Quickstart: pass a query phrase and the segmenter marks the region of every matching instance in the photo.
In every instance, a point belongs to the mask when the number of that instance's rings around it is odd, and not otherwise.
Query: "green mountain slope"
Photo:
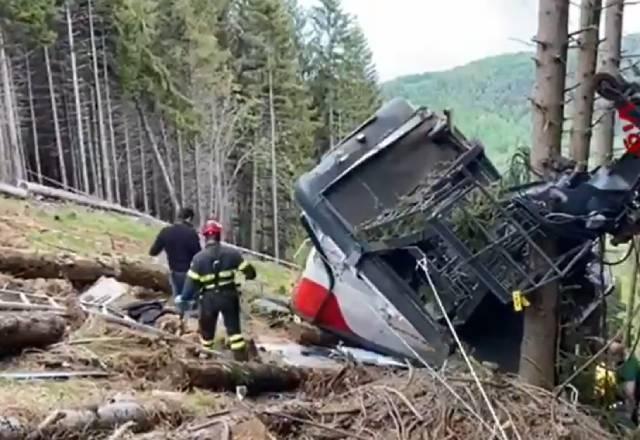
[[[534,73],[533,54],[529,52],[521,52],[486,58],[449,70],[400,77],[383,84],[383,92],[386,99],[399,96],[410,100],[413,104],[426,106],[435,110],[451,108],[456,125],[468,136],[480,139],[486,147],[490,156],[498,166],[503,167],[511,154],[517,147],[529,145],[531,122],[529,97],[533,89]],[[629,54],[640,54],[640,34],[625,35],[623,50]],[[573,59],[569,59],[569,70],[572,71]]]

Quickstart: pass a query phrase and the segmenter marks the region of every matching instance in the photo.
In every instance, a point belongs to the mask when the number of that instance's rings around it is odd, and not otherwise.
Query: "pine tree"
[[[252,213],[252,229],[262,231],[261,247],[277,255],[285,251],[290,242],[288,238],[291,225],[297,223],[291,200],[290,188],[294,179],[308,165],[305,161],[310,154],[312,142],[311,103],[301,74],[296,44],[293,38],[294,21],[283,0],[240,0],[234,5],[230,27],[239,31],[232,40],[232,52],[236,60],[235,74],[242,99],[247,102],[248,112],[243,125],[247,148],[252,147],[252,166],[247,168],[247,172],[255,182],[252,191],[252,210],[260,211]]]
[[[320,127],[316,134],[316,154],[320,155],[329,149],[371,114],[379,104],[379,90],[377,84],[377,76],[372,60],[372,56],[365,37],[355,20],[343,11],[339,0],[321,0],[320,5],[313,8],[311,12],[311,20],[313,27],[313,34],[309,47],[311,64],[310,85],[314,99],[314,104],[319,115]]]

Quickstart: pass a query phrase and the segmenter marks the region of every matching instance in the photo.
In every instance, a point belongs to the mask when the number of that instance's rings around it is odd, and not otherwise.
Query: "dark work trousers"
[[[205,347],[211,348],[213,344],[218,316],[221,313],[223,317],[225,326],[232,351],[243,351],[245,347],[244,339],[241,333],[240,316],[240,307],[239,294],[237,290],[233,288],[223,289],[216,291],[204,291],[200,300],[200,311],[199,324],[202,343]]]

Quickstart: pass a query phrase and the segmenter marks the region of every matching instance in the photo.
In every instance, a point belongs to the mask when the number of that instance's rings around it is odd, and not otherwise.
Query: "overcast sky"
[[[369,41],[380,77],[382,81],[401,75],[448,69],[483,57],[509,52],[532,50],[533,46],[527,44],[536,33],[538,0],[342,0],[345,10],[356,16]],[[625,12],[624,33],[640,32],[640,5],[630,5]],[[576,28],[579,17],[579,8],[571,6],[571,16],[572,28]],[[300,0],[303,5],[315,4],[315,0]]]

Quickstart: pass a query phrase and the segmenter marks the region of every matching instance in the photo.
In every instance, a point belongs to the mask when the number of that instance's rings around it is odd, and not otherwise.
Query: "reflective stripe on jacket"
[[[189,301],[198,291],[205,290],[213,290],[217,287],[224,288],[235,287],[237,270],[243,272],[245,278],[250,280],[256,278],[256,273],[255,269],[249,262],[245,261],[240,253],[234,249],[228,247],[217,243],[213,243],[207,245],[203,250],[194,256],[191,266],[187,274],[187,280],[183,291],[182,300]],[[218,278],[216,283],[216,272]]]

